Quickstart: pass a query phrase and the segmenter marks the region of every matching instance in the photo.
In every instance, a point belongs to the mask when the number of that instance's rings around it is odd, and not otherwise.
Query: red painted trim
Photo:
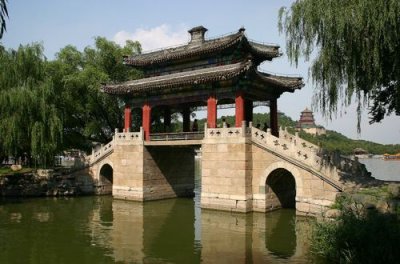
[[[131,108],[130,105],[126,104],[125,106],[124,113],[124,131],[128,131],[131,127],[132,123]]]
[[[210,95],[207,101],[207,120],[208,128],[216,128],[217,116],[217,102],[215,96],[216,95]]]
[[[151,107],[149,104],[145,103],[143,106],[142,111],[142,126],[143,128],[145,141],[150,141],[151,125]]]
[[[242,121],[244,120],[245,110],[244,100],[242,91],[238,91],[236,94],[235,101],[235,126],[237,127],[241,127],[242,125]]]

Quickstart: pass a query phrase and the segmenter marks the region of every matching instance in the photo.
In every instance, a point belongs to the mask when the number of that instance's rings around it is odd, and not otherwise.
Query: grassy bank
[[[21,170],[17,171],[13,171],[9,168],[11,167],[0,167],[0,177],[8,175],[20,174],[32,172],[34,170],[31,168],[22,168]]]

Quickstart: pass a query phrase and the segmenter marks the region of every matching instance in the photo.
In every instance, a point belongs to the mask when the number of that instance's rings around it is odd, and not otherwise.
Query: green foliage
[[[33,45],[20,46],[17,51],[6,51],[1,48],[0,61],[0,65],[2,69],[0,76],[0,156],[9,156],[20,157],[33,155],[35,159],[39,159],[45,164],[45,160],[51,158],[59,149],[62,138],[62,130],[63,128],[59,113],[54,102],[54,88],[51,79],[46,76],[45,69],[46,61],[43,54],[43,47],[39,44],[31,44]]]
[[[316,88],[314,104],[321,109],[324,114],[330,116],[338,110],[339,101],[342,101],[341,105],[349,105],[354,94],[358,103],[358,122],[360,120],[361,110],[365,102],[371,104],[370,112],[371,122],[379,122],[387,115],[393,112],[400,115],[400,2],[396,0],[298,0],[289,9],[281,8],[279,15],[279,30],[285,32],[287,41],[287,51],[289,59],[297,65],[300,57],[304,56],[308,61],[315,53],[316,57],[311,66],[310,73]],[[360,121],[357,126],[360,130]]]
[[[300,131],[299,136],[304,139],[316,145],[318,145],[330,152],[339,151],[343,154],[348,155],[353,154],[353,150],[357,148],[361,148],[372,154],[396,153],[400,153],[400,145],[396,145],[392,144],[385,145],[364,140],[352,140],[337,132],[328,130],[326,135],[321,135],[315,136],[307,133],[303,131]]]
[[[62,109],[65,129],[64,130],[64,147],[69,148],[90,149],[92,141],[101,142],[105,143],[111,139],[114,129],[122,126],[122,109],[123,103],[118,98],[106,95],[100,91],[101,83],[120,82],[137,78],[142,74],[136,70],[125,67],[121,59],[123,55],[132,55],[141,51],[140,43],[136,42],[128,41],[126,46],[123,48],[113,42],[101,37],[96,37],[94,47],[86,47],[83,52],[78,51],[74,46],[67,46],[60,51],[56,56],[56,60],[49,63],[48,70],[58,87],[59,98],[58,107]]]
[[[44,58],[42,45],[35,43],[31,45],[21,46],[16,50],[6,50],[0,45],[0,112],[0,157],[12,156],[17,158],[24,156],[33,158],[43,165],[53,161],[53,156],[62,150],[71,148],[90,149],[92,141],[103,142],[110,141],[114,128],[122,126],[122,110],[123,102],[116,98],[103,94],[100,90],[101,84],[105,82],[120,82],[139,77],[141,73],[134,69],[130,69],[124,66],[121,59],[123,55],[131,55],[141,51],[140,43],[129,41],[123,48],[111,41],[98,37],[95,41],[95,47],[88,47],[82,52],[69,45],[62,49],[53,61],[48,61]]]
[[[342,209],[342,214],[336,222],[321,222],[316,224],[313,230],[311,249],[314,254],[322,257],[330,263],[397,263],[400,258],[400,252],[398,248],[400,244],[400,223],[398,219],[395,215],[385,214],[380,213],[376,210],[372,210],[363,214],[359,214],[352,211]]]

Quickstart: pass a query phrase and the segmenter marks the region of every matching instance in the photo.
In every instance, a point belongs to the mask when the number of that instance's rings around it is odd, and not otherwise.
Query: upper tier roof
[[[208,30],[201,26],[188,30],[191,35],[191,40],[188,44],[173,48],[170,48],[128,57],[124,57],[124,64],[139,67],[148,67],[153,65],[166,64],[171,63],[177,60],[185,59],[202,55],[202,56],[207,55],[215,54],[241,43],[259,62],[272,59],[281,55],[278,45],[267,45],[254,42],[247,39],[244,33],[245,29],[243,28],[239,29],[237,33],[218,38],[206,40],[204,38],[204,33]]]

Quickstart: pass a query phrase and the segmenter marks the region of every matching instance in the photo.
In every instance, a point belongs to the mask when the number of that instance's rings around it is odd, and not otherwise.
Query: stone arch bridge
[[[201,172],[201,208],[243,212],[257,211],[264,212],[284,207],[291,207],[304,214],[318,214],[333,203],[336,197],[344,188],[343,176],[358,173],[362,167],[358,162],[342,158],[334,163],[320,156],[318,147],[304,140],[281,129],[278,137],[272,135],[269,128],[266,132],[251,126],[247,127],[244,121],[241,127],[205,128],[203,132],[195,134],[189,133],[178,135],[152,135],[150,141],[144,140],[144,132],[116,132],[112,141],[93,152],[89,159],[91,174],[100,189],[106,193],[112,193],[114,198],[142,201],[194,195],[195,149],[201,148],[202,159]]]

